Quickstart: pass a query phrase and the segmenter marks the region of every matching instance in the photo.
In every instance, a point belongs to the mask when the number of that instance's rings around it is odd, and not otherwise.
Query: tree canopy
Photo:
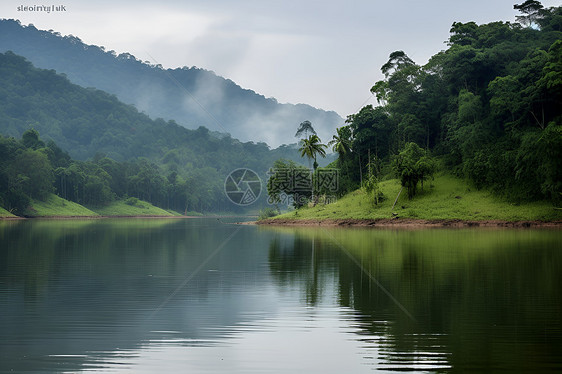
[[[386,79],[375,83],[371,89],[379,106],[368,105],[347,118],[345,127],[338,129],[331,145],[342,147],[341,136],[349,128],[349,149],[337,148],[344,187],[357,188],[366,180],[374,156],[391,165],[404,186],[408,188],[410,197],[415,196],[417,184],[433,171],[436,164],[427,157],[436,156],[443,160],[443,167],[459,176],[467,177],[476,188],[488,188],[512,200],[551,199],[556,205],[562,201],[562,136],[562,7],[545,8],[538,1],[529,0],[514,7],[517,12],[517,23],[495,22],[479,25],[474,22],[456,22],[451,26],[447,49],[436,54],[423,66],[417,65],[403,50],[392,52],[381,70]]]
[[[99,90],[83,88],[73,84],[65,77],[54,72],[36,68],[22,57],[9,52],[0,55],[0,128],[7,156],[0,160],[4,178],[1,187],[5,208],[21,211],[29,198],[40,198],[51,192],[73,201],[88,205],[103,205],[116,198],[134,197],[148,201],[160,207],[174,209],[178,211],[238,211],[242,208],[230,203],[224,192],[224,180],[231,171],[241,167],[250,168],[263,176],[275,159],[282,158],[301,160],[296,145],[270,149],[265,143],[241,142],[227,135],[213,132],[203,127],[193,130],[184,129],[173,121],[153,120],[132,106],[122,103],[115,97]],[[30,173],[35,171],[47,174],[40,178]],[[265,195],[255,204],[266,205]]]

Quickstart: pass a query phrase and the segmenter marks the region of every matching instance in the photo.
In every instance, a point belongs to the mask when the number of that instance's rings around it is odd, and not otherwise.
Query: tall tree
[[[53,190],[54,174],[50,163],[47,154],[41,150],[27,149],[17,155],[12,165],[13,169],[11,174],[15,176],[16,184],[23,192],[32,198],[45,199]]]
[[[310,135],[307,139],[303,139],[300,146],[299,150],[301,153],[301,157],[306,157],[310,160],[314,160],[313,167],[315,172],[318,166],[317,159],[317,155],[320,155],[322,157],[326,157],[326,153],[325,148],[327,148],[326,144],[322,144],[320,138],[316,135]]]
[[[306,139],[301,140],[301,147],[298,149],[301,153],[301,157],[306,157],[310,160],[314,159],[313,167],[315,173],[318,167],[317,158],[317,154],[324,158],[326,155],[325,149],[327,146],[321,143],[320,138],[316,135],[311,135]],[[316,200],[314,196],[314,183],[312,175],[311,180],[312,184],[311,189],[312,199],[315,205],[317,200]]]
[[[344,156],[351,152],[351,130],[349,126],[350,125],[346,125],[336,129],[336,135],[333,135],[332,140],[328,142],[328,146],[332,147],[333,151],[338,153],[341,160]]]
[[[307,138],[309,132],[314,135],[318,135],[317,134],[312,125],[310,121],[306,120],[301,123],[300,124],[295,135],[296,138],[301,137],[304,132],[304,137]]]
[[[44,142],[39,139],[39,135],[38,131],[32,128],[32,129],[27,130],[23,133],[22,137],[22,141],[23,145],[27,148],[30,148],[36,150],[45,147],[45,146]]]
[[[414,62],[407,56],[405,52],[400,50],[401,51],[396,51],[391,53],[387,62],[380,68],[383,73],[387,78],[394,72],[406,66],[414,65]]]
[[[520,11],[523,14],[516,16],[516,20],[525,26],[530,27],[534,25],[538,25],[537,21],[541,16],[541,12],[543,9],[543,5],[539,1],[533,0],[528,0],[523,3],[514,5],[513,8]]]

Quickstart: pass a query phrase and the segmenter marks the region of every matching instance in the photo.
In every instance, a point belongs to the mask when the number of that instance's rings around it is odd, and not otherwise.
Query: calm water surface
[[[355,373],[408,371],[419,372],[461,372],[470,371],[537,372],[562,371],[562,231],[534,230],[441,230],[399,231],[395,230],[266,228],[226,224],[224,219],[154,220],[112,220],[0,222],[0,372],[58,373],[63,372],[151,373],[158,372],[205,373]]]

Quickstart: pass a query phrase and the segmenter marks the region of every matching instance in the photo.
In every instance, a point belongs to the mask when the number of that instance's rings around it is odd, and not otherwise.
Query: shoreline
[[[60,215],[56,216],[0,216],[0,221],[19,220],[28,220],[45,219],[58,220],[101,219],[109,219],[113,218],[124,219],[128,218],[139,219],[145,218],[156,219],[174,219],[219,218],[237,218],[242,216],[238,215],[227,215],[223,216],[219,215],[181,215],[168,216],[160,215],[108,215],[86,216]],[[244,217],[258,218],[256,216],[243,216]]]
[[[380,228],[467,228],[473,228],[477,227],[492,228],[541,228],[562,229],[562,221],[546,221],[530,220],[518,221],[488,220],[478,221],[455,219],[432,220],[418,219],[318,219],[267,219],[261,221],[245,222],[239,224],[249,224],[279,226],[294,226],[309,227],[313,226],[328,227],[357,227]]]
[[[143,218],[157,219],[176,218],[197,218],[197,216],[173,216],[151,215],[142,215],[128,216],[122,215],[110,216],[106,215],[90,216],[80,216],[63,215],[59,216],[35,216],[23,217],[19,216],[11,217],[0,217],[0,221],[5,220],[25,220],[48,219],[56,220],[91,219],[99,219],[122,218],[136,218],[134,219]]]
[[[398,218],[390,219],[386,218],[374,219],[280,219],[272,218],[263,220],[236,222],[237,225],[289,226],[298,227],[345,227],[380,228],[400,228],[412,229],[435,228],[534,228],[562,229],[562,221],[551,221],[529,220],[516,221],[494,220],[485,220],[479,221],[473,220],[451,219],[440,219],[430,220],[424,219]],[[132,216],[118,215],[112,216],[101,215],[97,216],[44,216],[22,217],[18,216],[10,217],[0,217],[0,221],[35,220],[40,219],[53,220],[117,219],[183,219],[208,218],[241,217],[239,216],[183,216],[140,215]]]

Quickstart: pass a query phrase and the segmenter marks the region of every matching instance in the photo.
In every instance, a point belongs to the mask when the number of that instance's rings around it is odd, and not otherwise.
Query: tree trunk
[[[362,170],[361,157],[359,153],[358,156],[359,160],[359,164],[360,180],[360,185],[362,185]]]
[[[401,193],[403,189],[403,186],[402,186],[398,194],[392,207],[391,212],[393,211],[396,204]]]

